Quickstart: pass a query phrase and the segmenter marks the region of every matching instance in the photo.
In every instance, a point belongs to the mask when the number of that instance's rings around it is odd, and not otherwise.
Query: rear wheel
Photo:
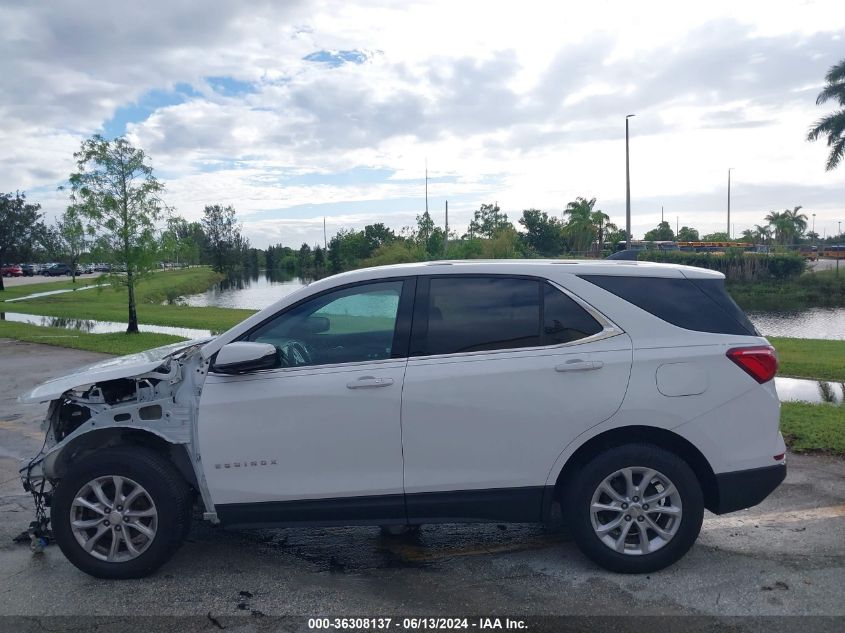
[[[83,571],[95,577],[118,579],[143,577],[151,573],[167,561],[181,544],[188,530],[191,516],[191,498],[190,488],[172,464],[152,451],[135,446],[99,450],[71,466],[56,488],[51,509],[51,524],[56,542],[70,562]]]
[[[703,518],[704,503],[700,485],[692,469],[676,455],[657,446],[646,444],[631,444],[608,449],[585,465],[566,488],[563,503],[574,540],[585,554],[595,562],[609,570],[622,573],[646,573],[659,570],[676,562],[689,550],[699,534]]]

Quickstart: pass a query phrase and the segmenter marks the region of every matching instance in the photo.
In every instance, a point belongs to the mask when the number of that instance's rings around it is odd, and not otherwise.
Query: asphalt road
[[[95,580],[72,567],[55,546],[38,555],[10,540],[31,521],[31,504],[16,479],[17,459],[36,451],[43,439],[38,429],[45,406],[17,404],[17,394],[41,381],[104,356],[95,354],[0,339],[0,550],[0,615],[193,615],[216,630],[211,618],[266,615],[512,614],[651,615],[845,615],[845,461],[831,458],[790,456],[788,479],[768,500],[752,510],[719,517],[708,514],[701,537],[690,553],[672,568],[646,576],[624,576],[601,571],[582,556],[559,526],[487,525],[425,526],[417,537],[382,538],[377,528],[285,529],[256,532],[231,532],[196,524],[188,541],[170,563],[149,579],[118,582]]]

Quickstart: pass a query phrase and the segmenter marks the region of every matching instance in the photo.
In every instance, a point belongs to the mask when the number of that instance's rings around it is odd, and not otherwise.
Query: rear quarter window
[[[755,328],[727,292],[723,279],[709,279],[666,278],[598,275],[579,275],[584,279],[667,322],[685,329],[712,333],[759,336]]]

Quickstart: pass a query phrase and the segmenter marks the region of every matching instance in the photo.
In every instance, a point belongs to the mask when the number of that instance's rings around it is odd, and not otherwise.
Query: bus
[[[753,250],[755,245],[751,243],[737,242],[695,241],[679,241],[677,244],[680,250],[690,252],[723,252],[729,248],[734,249]]]
[[[839,244],[837,245],[828,245],[824,246],[824,249],[822,254],[824,257],[836,259],[845,259],[845,244]]]

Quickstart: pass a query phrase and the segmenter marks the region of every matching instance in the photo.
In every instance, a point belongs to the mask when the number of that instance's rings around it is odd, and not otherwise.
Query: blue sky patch
[[[338,67],[346,63],[362,64],[367,58],[366,54],[357,50],[348,50],[332,51],[322,50],[310,54],[302,58],[307,61],[322,63],[334,68]]]
[[[224,96],[231,97],[247,94],[255,93],[257,90],[254,84],[229,77],[221,76],[211,76],[204,78],[216,93]]]
[[[188,84],[178,83],[170,90],[151,90],[132,103],[118,107],[111,118],[103,123],[103,136],[108,139],[112,139],[126,134],[127,124],[142,121],[149,117],[152,113],[161,108],[183,103],[193,97],[199,96],[198,92]]]

